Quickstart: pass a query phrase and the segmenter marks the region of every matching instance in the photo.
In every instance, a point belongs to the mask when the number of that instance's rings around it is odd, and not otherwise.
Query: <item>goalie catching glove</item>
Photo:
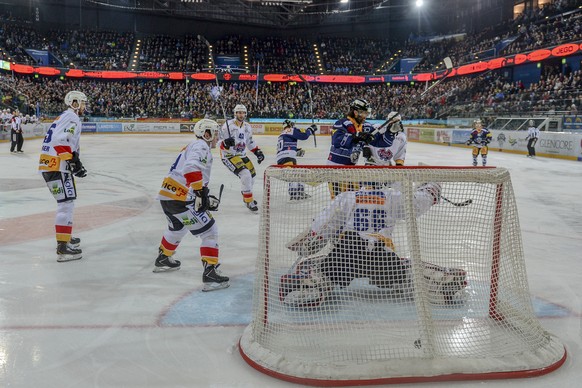
[[[73,152],[71,160],[69,160],[69,168],[71,172],[74,176],[82,178],[87,176],[87,172],[80,160],[79,155],[77,152]]]
[[[305,154],[305,150],[301,148],[297,148],[296,155],[298,157],[303,157]]]

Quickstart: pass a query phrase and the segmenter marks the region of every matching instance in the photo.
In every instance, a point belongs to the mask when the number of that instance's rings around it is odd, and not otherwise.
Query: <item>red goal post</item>
[[[529,292],[518,214],[509,172],[505,168],[439,167],[380,167],[272,166],[266,169],[253,297],[252,321],[242,336],[239,345],[241,356],[255,369],[277,378],[298,383],[322,386],[342,386],[454,380],[479,380],[538,376],[560,368],[566,358],[566,350],[561,341],[545,330],[535,316]],[[334,197],[329,192],[334,187],[346,190]],[[292,199],[298,189],[305,193],[301,200]]]

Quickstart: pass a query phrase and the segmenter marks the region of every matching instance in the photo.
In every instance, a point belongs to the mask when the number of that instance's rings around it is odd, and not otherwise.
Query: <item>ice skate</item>
[[[160,250],[159,254],[155,262],[155,267],[153,270],[154,273],[165,272],[175,271],[180,269],[181,262],[178,260],[174,260],[171,256],[167,256],[163,254],[161,250]]]
[[[245,203],[247,207],[247,208],[253,212],[258,212],[259,209],[258,208],[257,203],[254,199],[253,201]]]
[[[66,262],[76,260],[82,259],[82,250],[74,247],[69,244],[70,243],[64,242],[58,242],[56,251],[57,255],[57,262]]]
[[[221,272],[218,268],[221,264],[211,265],[204,262],[204,270],[202,278],[204,286],[202,291],[206,292],[211,291],[227,288],[230,286],[229,281],[229,277],[225,276],[222,276]]]
[[[71,246],[73,248],[78,248],[80,247],[81,239],[76,237],[71,237],[70,241],[69,242],[69,246]]]

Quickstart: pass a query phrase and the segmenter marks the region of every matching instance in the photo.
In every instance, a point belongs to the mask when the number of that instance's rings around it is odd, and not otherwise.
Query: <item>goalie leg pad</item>
[[[429,263],[423,263],[424,267],[423,272],[423,276],[429,292],[429,301],[434,304],[453,304],[458,301],[461,296],[461,291],[467,286],[466,275],[466,271],[460,269],[443,267]]]
[[[323,275],[319,269],[320,264],[323,256],[302,258],[297,261],[291,269],[289,273],[281,276],[279,287],[279,297],[281,302],[286,305],[292,307],[318,307],[327,297],[331,292],[334,286]]]

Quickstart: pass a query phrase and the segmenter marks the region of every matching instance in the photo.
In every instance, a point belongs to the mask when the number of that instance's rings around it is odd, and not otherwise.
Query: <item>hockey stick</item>
[[[201,35],[197,35],[198,40],[203,42],[207,47],[209,51],[209,55],[211,60],[212,70],[215,78],[218,94],[217,99],[220,105],[222,111],[226,126],[229,138],[231,137],[231,133],[229,127],[225,109],[224,104],[221,97],[221,92],[217,74],[216,71],[216,67],[212,53],[212,48],[210,42],[205,38]]]
[[[308,89],[308,93],[310,101],[310,114],[312,125],[315,125],[314,121],[313,110],[312,89],[310,84],[301,74],[297,73],[295,74],[307,85]],[[313,133],[314,147],[317,148],[317,144],[315,131],[313,131]]]
[[[224,184],[221,184],[219,191],[218,201],[220,202],[221,200],[222,195],[224,188]]]
[[[450,57],[443,58],[443,62],[446,68],[445,72],[441,78],[435,82],[421,93],[411,100],[400,111],[405,111],[409,109],[413,104],[417,102],[421,99],[431,90],[438,85],[443,82],[452,71],[453,69],[453,65],[452,61]],[[392,120],[387,120],[383,123],[370,134],[375,135],[382,129],[386,126],[392,123],[393,118]]]
[[[219,193],[218,198],[212,195],[209,196],[211,199],[216,200],[216,204],[210,208],[208,209],[211,211],[217,211],[220,204],[222,195],[224,188],[224,184],[221,184],[219,191]]]
[[[454,66],[450,57],[446,57],[442,60],[446,68],[446,69],[442,77],[421,93],[417,95],[411,100],[408,103],[404,108],[399,110],[403,112],[409,109],[413,104],[417,102],[421,99],[431,90],[438,85],[443,82],[452,71]],[[372,137],[379,133],[383,128],[391,124],[395,124],[398,120],[394,121],[394,118],[392,118],[387,120],[374,130],[370,134]],[[361,152],[363,148],[364,142],[359,142],[356,146],[355,150],[352,152],[351,157],[352,161],[357,161]]]
[[[441,195],[441,199],[453,205],[453,206],[462,207],[466,206],[472,203],[474,202],[472,201],[474,200],[470,199],[460,202],[456,202],[452,201]]]

